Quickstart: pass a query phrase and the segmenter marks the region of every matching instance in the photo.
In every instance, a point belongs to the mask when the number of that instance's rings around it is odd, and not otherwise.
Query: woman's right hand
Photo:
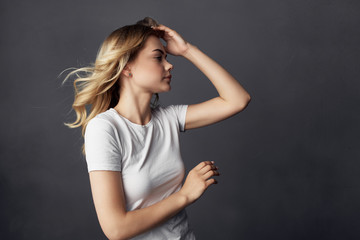
[[[217,184],[217,181],[210,177],[215,176],[219,176],[218,168],[215,166],[213,161],[204,161],[200,163],[190,171],[185,181],[183,187],[178,191],[186,197],[189,204],[195,202],[204,192],[209,186],[213,184]]]

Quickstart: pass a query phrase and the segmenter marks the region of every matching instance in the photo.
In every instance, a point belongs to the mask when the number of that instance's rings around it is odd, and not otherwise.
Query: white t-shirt
[[[86,128],[84,139],[85,141],[85,149],[88,172],[95,170],[102,170],[121,171],[126,201],[126,207],[127,211],[143,208],[151,205],[167,197],[181,188],[185,174],[185,170],[180,151],[179,136],[179,132],[185,132],[184,128],[186,113],[188,105],[171,105],[166,107],[159,106],[152,110],[152,116],[150,121],[145,125],[135,124],[119,114],[115,109],[111,108],[104,112],[99,114],[90,120]],[[184,209],[176,215],[161,225],[133,238],[134,239],[196,239],[188,224],[186,211]]]

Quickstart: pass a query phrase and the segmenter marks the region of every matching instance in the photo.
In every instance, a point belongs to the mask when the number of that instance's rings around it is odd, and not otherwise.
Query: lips
[[[171,80],[172,76],[173,75],[169,75],[164,78],[166,78]]]

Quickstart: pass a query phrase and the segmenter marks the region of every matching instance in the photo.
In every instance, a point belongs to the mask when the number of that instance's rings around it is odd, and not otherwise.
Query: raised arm
[[[182,188],[177,192],[151,206],[131,211],[126,211],[126,204],[122,180],[121,172],[117,171],[91,171],[89,174],[92,193],[94,204],[101,227],[105,235],[111,240],[127,239],[140,234],[157,226],[170,218],[184,208],[198,199],[208,187],[217,182],[211,177],[219,175],[216,168],[212,162],[206,161],[200,163],[190,171]]]
[[[189,60],[205,74],[212,83],[218,92],[219,96],[201,103],[189,105],[187,111],[186,118],[185,129],[189,129],[201,127],[215,123],[230,117],[241,111],[247,106],[251,99],[249,93],[240,85],[236,79],[221,66],[205,54],[195,46],[186,41],[175,31],[163,25],[161,25],[155,29],[165,31],[164,40],[167,42],[166,51],[173,55],[182,56]]]
[[[204,73],[212,83],[218,92],[219,96],[201,103],[189,105],[186,115],[185,129],[191,129],[206,126],[221,121],[230,117],[243,110],[247,106],[250,101],[250,96],[247,92],[232,75],[229,74],[225,69],[212,59],[205,54],[195,46],[188,43],[189,48],[183,56],[190,61]]]

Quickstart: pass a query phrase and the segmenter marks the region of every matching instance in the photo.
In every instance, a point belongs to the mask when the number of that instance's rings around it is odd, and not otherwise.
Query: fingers
[[[166,25],[160,24],[157,26],[153,26],[151,27],[155,29],[166,30],[172,30],[170,28],[165,26]]]
[[[166,28],[168,27],[164,27],[166,26],[159,24],[161,25],[155,26],[151,26],[151,28],[153,28],[155,30],[169,31],[170,30]]]
[[[214,161],[204,161],[200,163],[194,168],[198,171],[200,171],[200,170],[208,165],[210,165],[214,164]]]
[[[164,25],[160,24],[157,26],[151,26],[151,28],[153,28],[155,30],[159,30],[163,31],[169,35],[169,36],[173,36],[175,31],[172,29]]]
[[[216,165],[210,164],[205,166],[199,170],[199,173],[204,174],[208,172],[209,171],[213,170],[217,170],[219,168],[215,166]]]
[[[195,169],[202,178],[202,179],[206,180],[213,176],[218,176],[221,174],[217,171],[218,169],[218,167],[214,165],[214,161],[205,161],[203,162],[202,162],[195,167]]]
[[[206,187],[208,187],[213,184],[217,184],[218,183],[217,180],[216,180],[212,178],[210,179],[209,179],[205,181],[206,185]]]
[[[203,179],[205,180],[213,176],[218,176],[221,174],[217,171],[214,170],[210,170],[204,174],[203,175]]]

